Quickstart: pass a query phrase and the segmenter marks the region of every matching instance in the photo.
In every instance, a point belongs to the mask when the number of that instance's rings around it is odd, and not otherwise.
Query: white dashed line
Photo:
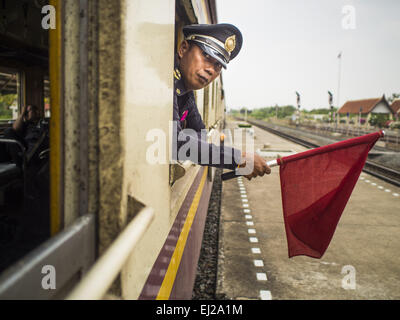
[[[360,180],[364,180],[364,177],[360,177]]]
[[[272,296],[270,291],[268,290],[260,290],[260,299],[263,300],[272,300]]]
[[[374,183],[371,183],[372,186],[376,186],[378,184]]]
[[[365,180],[365,182],[370,183],[370,180]]]
[[[387,192],[391,192],[391,190],[390,189],[386,189],[383,191]]]
[[[253,261],[255,266],[258,267],[263,267],[264,265],[263,261],[261,260],[255,260]]]
[[[378,189],[385,189],[381,186],[378,186]]]
[[[256,273],[257,280],[262,281],[267,281],[267,277],[266,273]]]
[[[245,215],[246,222],[246,226],[254,226],[254,222],[250,220],[252,220],[252,215],[248,214],[252,211],[250,209],[246,209],[249,207],[247,193],[241,178],[239,178],[238,181],[239,189],[241,197],[242,203],[243,212]],[[272,296],[270,290],[260,290],[260,300],[272,300]],[[267,281],[267,274],[263,272],[257,272],[256,277],[258,281]],[[253,260],[254,266],[257,267],[264,267],[263,260]],[[254,254],[261,254],[261,248],[251,248],[251,252]],[[259,242],[258,238],[253,236],[254,237],[249,237],[249,243],[257,243]],[[248,234],[256,234],[256,229],[252,228],[248,228]]]
[[[396,197],[399,197],[399,195],[400,194],[396,193],[391,194]]]

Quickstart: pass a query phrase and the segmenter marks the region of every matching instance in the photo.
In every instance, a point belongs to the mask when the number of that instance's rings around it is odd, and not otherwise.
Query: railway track
[[[339,133],[344,135],[357,137],[358,136],[368,134],[374,132],[370,130],[369,131],[361,129],[353,129],[341,128],[325,127],[321,127],[320,130]],[[398,136],[394,135],[387,134],[384,138],[384,141],[389,143],[398,144],[400,140]],[[302,125],[302,127],[304,127],[310,130],[315,130],[315,127],[311,125]]]
[[[400,185],[400,172],[390,168],[388,168],[372,161],[368,160],[365,165],[363,171],[389,183],[399,187]],[[275,129],[260,121],[246,120],[251,124],[286,139],[301,145],[307,148],[313,148],[320,147],[320,145],[316,144],[295,136],[289,134]]]

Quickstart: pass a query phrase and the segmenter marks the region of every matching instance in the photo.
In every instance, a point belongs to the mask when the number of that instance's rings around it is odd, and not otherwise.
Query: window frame
[[[17,92],[18,102],[17,100],[18,106],[17,115],[19,116],[21,112],[22,107],[25,101],[25,76],[24,72],[20,69],[18,68],[6,67],[2,65],[0,65],[0,72],[2,73],[17,74]],[[0,120],[1,121],[14,121],[17,119],[12,119]]]

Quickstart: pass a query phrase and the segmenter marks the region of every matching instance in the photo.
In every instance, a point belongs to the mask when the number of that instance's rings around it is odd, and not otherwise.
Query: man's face
[[[26,120],[30,122],[35,122],[39,120],[40,116],[38,108],[34,106],[30,105],[28,105],[26,110]]]
[[[198,90],[203,88],[210,84],[220,74],[222,66],[218,61],[210,56],[196,45],[192,43],[191,47],[187,41],[183,41],[179,50],[178,53],[180,60],[180,70],[182,73],[183,78],[187,90]]]

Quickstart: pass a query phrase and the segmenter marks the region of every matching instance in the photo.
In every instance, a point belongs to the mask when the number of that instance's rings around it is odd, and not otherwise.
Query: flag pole
[[[268,160],[267,164],[270,168],[273,167],[277,166],[279,165],[277,159],[269,161]]]
[[[236,175],[235,169],[234,171],[228,172],[221,175],[221,177],[223,181],[228,180],[239,177],[241,175]],[[276,159],[266,162],[266,164],[271,168],[280,165],[280,163],[278,163],[278,159]]]
[[[221,175],[222,180],[224,181],[239,177],[240,176],[242,175],[236,175],[236,170],[235,170],[228,172]],[[278,159],[268,161],[268,162],[265,163],[271,168],[273,167],[280,166],[282,163],[282,158],[278,158]],[[382,130],[380,131],[381,137],[384,137],[386,133],[384,132],[386,131]],[[304,152],[309,152],[310,150],[306,151]],[[319,149],[321,148],[317,148],[315,149]],[[352,138],[355,139],[357,138]],[[351,138],[350,140],[352,140]]]

